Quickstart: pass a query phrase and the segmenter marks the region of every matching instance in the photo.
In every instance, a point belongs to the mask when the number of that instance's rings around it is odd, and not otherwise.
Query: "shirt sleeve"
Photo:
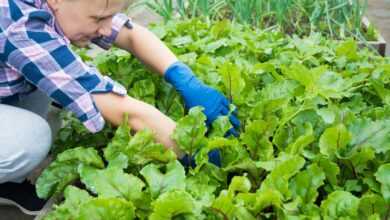
[[[111,35],[107,37],[103,36],[92,40],[93,43],[106,50],[110,49],[115,41],[119,33],[122,28],[127,28],[132,29],[133,27],[131,19],[126,15],[122,13],[119,13],[115,14],[112,20],[112,26]]]
[[[100,131],[104,126],[104,119],[95,104],[91,94],[113,92],[119,95],[124,95],[127,93],[125,88],[107,77],[103,76],[95,69],[90,67],[83,62],[80,57],[71,50],[65,39],[54,31],[53,28],[41,19],[32,19],[20,24],[15,24],[13,28],[9,30],[3,55],[8,65],[20,72],[26,80],[34,85],[46,93],[53,99],[68,110],[72,111],[88,130],[94,133]]]

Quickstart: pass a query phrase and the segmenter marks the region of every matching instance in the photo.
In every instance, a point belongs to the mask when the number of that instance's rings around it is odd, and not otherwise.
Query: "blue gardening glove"
[[[186,109],[189,109],[196,106],[202,106],[204,109],[204,113],[207,118],[206,123],[209,127],[214,120],[218,118],[218,116],[223,115],[227,115],[229,112],[229,107],[230,103],[225,96],[218,91],[204,84],[195,76],[190,68],[182,62],[178,61],[171,65],[166,71],[164,76],[165,80],[175,87],[177,91],[181,94],[184,99]],[[233,113],[230,117],[230,121],[234,127],[228,132],[228,135],[232,134],[233,135],[238,136],[237,130],[239,130],[240,122]]]
[[[216,118],[221,115],[227,115],[229,112],[229,107],[230,103],[225,96],[218,91],[204,84],[195,76],[190,68],[183,63],[178,61],[170,66],[165,73],[164,77],[166,81],[173,85],[182,96],[184,100],[186,109],[189,109],[196,106],[202,106],[204,109],[204,113],[207,118],[206,123],[209,127]],[[219,167],[221,166],[221,159],[220,150],[216,149],[208,152],[209,162]],[[240,122],[233,113],[230,118],[233,128],[228,131],[226,135],[227,136],[231,135],[238,136],[238,130],[240,126]],[[194,157],[187,155],[180,159],[180,161],[186,168],[190,166],[194,168],[196,166]]]
[[[208,161],[213,164],[219,167],[221,167],[221,159],[220,150],[218,149],[214,149],[208,153],[209,160]],[[192,157],[187,156],[189,155],[185,155],[184,157],[179,160],[184,167],[190,167],[195,168],[196,166],[195,159],[195,155]]]

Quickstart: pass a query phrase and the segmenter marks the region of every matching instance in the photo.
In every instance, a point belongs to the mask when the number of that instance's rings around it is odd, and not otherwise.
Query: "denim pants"
[[[50,99],[43,93],[39,91],[34,92],[24,96],[17,100],[4,104],[0,104],[0,183],[9,182],[23,182],[28,175],[46,158],[52,144],[52,132],[50,126],[46,120],[48,113],[50,103]]]

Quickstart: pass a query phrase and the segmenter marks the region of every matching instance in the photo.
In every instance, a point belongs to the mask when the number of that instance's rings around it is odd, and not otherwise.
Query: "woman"
[[[34,187],[24,179],[47,156],[51,145],[51,130],[45,119],[50,101],[54,101],[75,114],[88,130],[95,133],[102,129],[106,120],[115,125],[122,123],[124,113],[129,115],[129,125],[135,130],[149,128],[154,132],[157,141],[173,149],[180,159],[184,156],[170,137],[175,127],[175,122],[152,106],[127,96],[127,92],[121,85],[102,75],[95,69],[85,65],[77,55],[70,48],[71,43],[82,48],[92,42],[105,49],[114,45],[130,52],[140,59],[143,63],[165,78],[183,97],[186,107],[203,106],[209,124],[220,115],[228,114],[229,102],[221,93],[199,81],[186,65],[177,60],[176,56],[155,36],[148,30],[134,23],[126,15],[118,13],[126,7],[126,1],[119,0],[0,0],[0,156],[0,200],[17,205],[27,213],[32,213],[42,208],[43,201],[36,198]],[[239,126],[239,121],[232,115],[230,119],[235,127]]]

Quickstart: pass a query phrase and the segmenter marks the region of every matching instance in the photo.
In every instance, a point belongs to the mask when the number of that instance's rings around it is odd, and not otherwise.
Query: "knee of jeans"
[[[47,121],[42,118],[39,118],[42,120],[38,120],[35,125],[32,125],[30,129],[31,134],[25,141],[26,144],[30,143],[27,148],[26,151],[26,159],[30,165],[31,166],[36,166],[45,159],[49,152],[51,148],[52,142],[52,132],[50,127]]]
[[[23,177],[27,175],[43,161],[49,152],[52,142],[52,138],[50,126],[44,119],[33,113],[20,112],[18,120],[14,120],[14,124],[8,124],[11,128],[0,142],[5,146],[7,146],[0,151],[0,181],[2,180],[10,179],[10,180]]]

